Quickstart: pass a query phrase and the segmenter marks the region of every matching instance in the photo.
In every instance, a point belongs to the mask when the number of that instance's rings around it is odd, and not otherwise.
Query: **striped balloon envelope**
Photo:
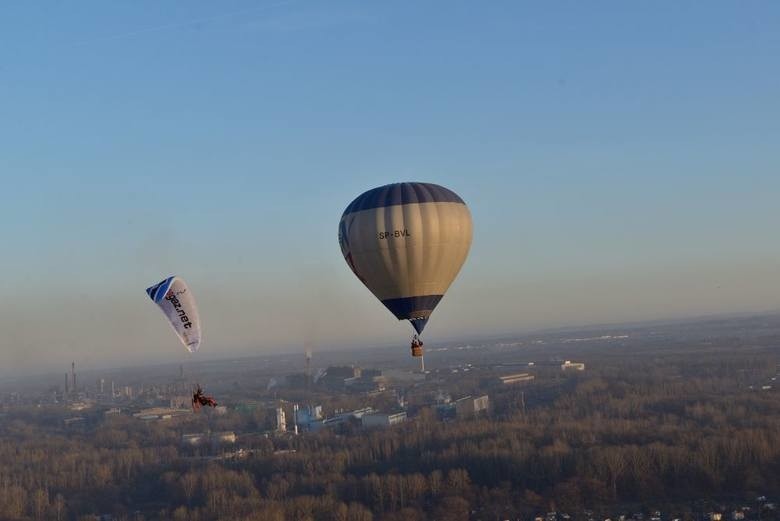
[[[350,203],[342,215],[339,227],[339,242],[345,259],[354,273],[383,304],[400,320],[409,320],[418,333],[422,332],[431,314],[459,272],[467,257],[472,238],[472,223],[469,209],[459,196],[447,188],[432,183],[406,182],[382,186],[365,192]]]

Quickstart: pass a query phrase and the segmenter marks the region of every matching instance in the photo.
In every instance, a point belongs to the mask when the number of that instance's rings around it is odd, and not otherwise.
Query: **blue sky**
[[[356,195],[373,186],[404,180],[436,181],[458,192],[469,203],[476,226],[470,258],[425,332],[429,340],[542,327],[780,308],[779,175],[780,109],[780,6],[775,2],[385,2],[82,2],[5,3],[0,8],[0,226],[5,243],[0,289],[0,365],[8,369],[86,357],[96,365],[179,357],[178,346],[142,290],[172,272],[186,277],[200,300],[208,353],[261,352],[307,343],[322,346],[399,342],[399,356],[405,356],[408,327],[399,323],[354,279],[341,258],[335,234],[341,211]]]

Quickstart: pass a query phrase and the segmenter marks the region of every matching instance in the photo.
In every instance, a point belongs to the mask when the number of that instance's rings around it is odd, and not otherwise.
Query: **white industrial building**
[[[561,366],[561,370],[566,371],[585,371],[585,364],[580,362],[573,362],[566,360]]]
[[[199,445],[203,443],[207,440],[207,435],[203,433],[193,433],[191,434],[183,434],[181,441],[182,445],[187,446],[194,446]]]
[[[406,412],[389,413],[371,413],[362,415],[361,420],[363,427],[369,428],[376,427],[387,427],[404,422],[407,418]]]
[[[510,385],[534,381],[535,376],[531,374],[527,373],[517,373],[515,374],[500,376],[499,379],[500,383],[504,385]]]
[[[236,443],[237,437],[233,431],[220,431],[222,432],[204,433],[197,433],[183,434],[181,438],[181,444],[184,446],[200,446],[210,442],[214,448],[224,445],[231,445]]]
[[[487,411],[489,406],[489,398],[487,394],[479,397],[469,396],[459,399],[455,402],[456,414],[457,418],[463,418],[472,417],[484,411]]]

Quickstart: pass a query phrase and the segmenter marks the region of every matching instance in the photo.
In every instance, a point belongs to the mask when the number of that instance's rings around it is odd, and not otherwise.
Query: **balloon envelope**
[[[194,297],[184,280],[176,276],[172,276],[145,290],[150,298],[158,305],[165,315],[184,346],[193,354],[197,351],[201,342],[201,327],[197,308]]]
[[[430,183],[408,182],[387,185],[370,190],[357,197],[344,211],[339,227],[339,242],[345,259],[355,274],[382,303],[400,320],[409,319],[419,334],[423,330],[431,313],[457,275],[466,259],[472,241],[472,223],[470,213],[464,201],[449,189]]]

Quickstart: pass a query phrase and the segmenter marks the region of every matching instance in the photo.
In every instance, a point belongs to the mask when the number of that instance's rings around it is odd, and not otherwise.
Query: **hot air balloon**
[[[472,223],[470,213],[464,201],[452,191],[436,184],[416,182],[405,182],[382,186],[363,193],[350,203],[342,215],[339,227],[339,241],[344,258],[354,273],[379,300],[400,320],[409,320],[417,333],[412,341],[412,356],[422,356],[422,343],[419,338],[431,314],[457,275],[466,259],[472,241]]]
[[[165,315],[179,338],[190,353],[197,352],[201,342],[201,325],[194,297],[184,280],[176,276],[170,276],[154,286],[147,288],[146,292],[153,301],[158,305]]]

